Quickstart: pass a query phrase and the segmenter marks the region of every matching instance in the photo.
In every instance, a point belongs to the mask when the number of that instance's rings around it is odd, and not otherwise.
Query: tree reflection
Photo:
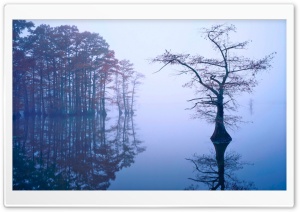
[[[13,131],[13,190],[106,190],[110,185],[111,181],[115,179],[115,173],[124,167],[128,167],[134,163],[135,156],[146,150],[142,145],[142,141],[138,139],[134,129],[134,120],[132,115],[119,116],[116,120],[103,115],[89,116],[85,116],[65,118],[48,118],[35,116],[24,119],[14,120]]]
[[[186,159],[193,163],[195,167],[196,174],[194,178],[188,178],[192,181],[202,183],[207,186],[211,190],[256,190],[254,183],[250,182],[247,182],[243,180],[239,180],[235,173],[237,170],[243,169],[244,165],[250,165],[250,163],[245,162],[241,161],[241,155],[235,152],[228,152],[225,154],[226,149],[229,143],[213,143],[214,145],[215,152],[210,152],[212,153],[205,155],[204,153],[202,156],[194,155],[192,159]],[[192,185],[186,189],[190,190],[194,190],[199,189],[199,185]]]

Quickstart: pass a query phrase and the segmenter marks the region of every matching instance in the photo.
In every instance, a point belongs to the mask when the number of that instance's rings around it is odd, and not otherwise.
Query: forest
[[[136,93],[136,89],[144,75],[134,70],[133,64],[127,59],[119,60],[115,57],[115,52],[109,48],[109,44],[98,33],[84,32],[80,32],[76,26],[71,26],[65,25],[54,27],[45,24],[35,27],[32,22],[23,20],[13,20],[13,118],[16,119],[22,116],[65,116],[88,115],[100,113],[106,115],[106,104],[116,105],[120,113],[133,114],[134,110],[133,105],[135,101]]]

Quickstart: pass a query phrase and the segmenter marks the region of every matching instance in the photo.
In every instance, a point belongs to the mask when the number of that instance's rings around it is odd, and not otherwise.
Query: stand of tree
[[[133,102],[135,101],[136,87],[139,83],[143,75],[135,71],[132,64],[127,60],[118,61],[115,57],[114,51],[109,49],[108,43],[97,33],[86,32],[79,32],[76,26],[71,26],[65,25],[56,27],[52,27],[43,24],[35,28],[33,23],[23,20],[13,20],[13,118],[17,118],[24,114],[24,116],[36,115],[51,116],[60,116],[83,115],[99,113],[106,115],[106,103],[116,103],[120,112],[133,113]],[[22,32],[27,29],[27,33],[26,37]]]

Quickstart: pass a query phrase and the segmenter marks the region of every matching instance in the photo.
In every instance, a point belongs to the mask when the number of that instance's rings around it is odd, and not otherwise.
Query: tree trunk
[[[29,106],[28,93],[26,85],[24,85],[24,115],[29,115]]]
[[[131,103],[130,108],[130,112],[133,116],[134,113],[133,108],[134,101],[135,89],[135,81],[133,84],[132,90]]]
[[[230,135],[228,133],[225,128],[224,121],[224,112],[223,99],[222,99],[218,101],[217,108],[217,113],[215,121],[215,129],[213,134],[210,139],[214,143],[229,143],[232,139]]]
[[[227,147],[229,143],[214,143],[214,145],[216,153],[216,157],[218,168],[218,186],[215,187],[215,189],[213,187],[212,190],[214,190],[220,186],[221,188],[219,189],[224,190],[225,190],[225,180],[224,175],[225,171],[224,164],[224,155]]]
[[[127,108],[126,101],[125,90],[126,92],[125,85],[125,80],[123,75],[123,77],[122,81],[123,79],[122,84],[122,94],[123,102],[125,113],[126,115],[128,110]]]

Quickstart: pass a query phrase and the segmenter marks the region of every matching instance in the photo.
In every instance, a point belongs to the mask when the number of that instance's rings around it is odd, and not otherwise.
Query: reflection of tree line
[[[111,121],[109,117],[101,116],[62,118],[54,118],[32,117],[25,119],[20,119],[14,122],[13,157],[13,190],[106,190],[110,185],[110,181],[115,179],[115,173],[125,167],[129,167],[134,161],[135,156],[146,149],[140,145],[143,143],[137,137],[134,130],[134,121],[132,116],[126,115],[118,117],[117,123],[109,126],[106,125]]]

